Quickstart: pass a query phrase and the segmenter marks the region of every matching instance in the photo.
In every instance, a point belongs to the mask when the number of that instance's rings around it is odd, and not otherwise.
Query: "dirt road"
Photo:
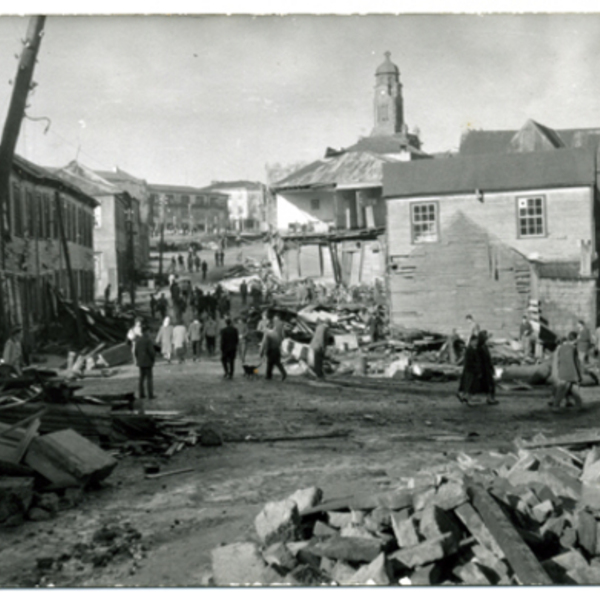
[[[473,455],[488,449],[507,447],[517,435],[562,433],[592,426],[600,411],[597,387],[583,390],[587,407],[583,413],[550,414],[546,409],[547,390],[499,395],[500,405],[466,408],[453,395],[455,384],[398,383],[396,390],[380,392],[338,387],[317,387],[300,378],[268,382],[261,378],[250,381],[237,374],[233,381],[223,381],[218,360],[180,365],[158,364],[155,370],[157,398],[154,408],[184,411],[220,428],[226,441],[222,447],[189,447],[163,464],[162,471],[192,466],[195,471],[152,481],[144,478],[143,457],[125,457],[101,489],[87,492],[80,506],[60,513],[53,520],[41,523],[29,522],[15,529],[2,531],[0,538],[0,586],[56,585],[61,586],[198,586],[206,583],[210,572],[210,550],[218,545],[253,537],[253,519],[267,501],[285,497],[299,488],[319,485],[329,498],[359,490],[386,489],[422,468],[441,468],[461,451]],[[77,543],[87,543],[101,525],[128,524],[143,535],[141,556],[117,556],[98,567],[77,559]],[[123,367],[115,377],[84,381],[86,393],[135,391],[134,367]],[[333,427],[351,430],[347,438],[260,443],[230,441],[253,437],[313,434],[331,431]],[[36,566],[40,558],[58,556],[65,553],[62,569],[42,573]]]

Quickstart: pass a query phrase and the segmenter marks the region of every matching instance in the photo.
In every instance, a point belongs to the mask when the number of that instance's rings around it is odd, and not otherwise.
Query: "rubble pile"
[[[475,458],[460,452],[456,462],[402,479],[394,490],[324,500],[318,487],[300,490],[284,500],[268,503],[254,520],[257,541],[247,541],[220,546],[212,551],[213,583],[219,586],[232,585],[511,585],[600,584],[600,430],[550,440],[539,434],[528,443],[516,439],[514,453],[489,452]]]

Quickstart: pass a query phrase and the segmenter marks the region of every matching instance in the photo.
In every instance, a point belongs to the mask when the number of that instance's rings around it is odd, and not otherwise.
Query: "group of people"
[[[208,271],[208,264],[206,260],[202,260],[198,254],[197,254],[195,249],[190,249],[187,258],[187,271],[190,273],[202,271],[202,275],[203,281],[206,280],[206,276]],[[186,266],[182,255],[178,254],[176,258],[172,256],[168,272],[170,275],[174,275],[178,272],[185,272]]]
[[[566,406],[581,410],[583,405],[580,389],[583,377],[583,369],[588,363],[594,347],[594,338],[583,320],[578,320],[577,331],[572,331],[564,338],[558,340],[552,355],[551,372],[552,396],[548,404],[553,409],[559,409],[564,401]],[[488,344],[488,333],[482,330],[470,314],[465,317],[469,328],[467,345],[464,354],[462,371],[457,396],[461,403],[472,405],[475,394],[486,394],[488,404],[498,404],[495,395],[494,369]],[[520,326],[519,337],[526,357],[532,357],[537,354],[536,349],[542,345],[529,318],[525,315]],[[455,331],[449,340],[450,353],[456,352],[455,342],[458,337]],[[600,351],[600,327],[596,342]]]

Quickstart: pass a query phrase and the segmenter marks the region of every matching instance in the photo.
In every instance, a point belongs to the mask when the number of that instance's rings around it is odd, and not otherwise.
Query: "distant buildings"
[[[228,198],[229,224],[231,229],[240,232],[259,232],[268,230],[266,211],[267,193],[266,186],[260,182],[244,181],[216,181],[206,188],[211,193],[216,192],[226,194]]]
[[[90,195],[47,170],[15,155],[10,180],[10,202],[5,208],[4,221],[8,235],[4,247],[4,270],[3,293],[5,315],[7,324],[21,324],[26,332],[56,322],[56,300],[49,288],[53,287],[68,299],[72,298],[60,233],[57,205],[57,198],[60,205],[77,298],[82,302],[91,302],[94,298],[94,264],[93,233],[94,211],[98,203]]]
[[[164,220],[165,231],[187,233],[193,232],[216,233],[224,231],[228,225],[228,199],[227,195],[211,188],[199,188],[166,184],[149,184],[148,188],[151,211],[150,221],[154,234],[158,233],[159,224]]]

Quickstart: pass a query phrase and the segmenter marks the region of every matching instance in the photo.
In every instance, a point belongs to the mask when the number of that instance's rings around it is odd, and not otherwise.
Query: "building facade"
[[[65,181],[74,185],[96,200],[98,204],[94,211],[94,224],[93,235],[95,270],[95,296],[101,297],[110,283],[111,289],[110,298],[116,297],[120,285],[129,290],[136,277],[135,252],[136,239],[139,240],[140,222],[140,208],[138,200],[85,166],[74,161],[65,167],[56,171],[56,175]]]
[[[229,216],[227,195],[209,188],[200,188],[163,184],[149,184],[148,187],[154,235],[158,235],[160,223],[164,221],[165,231],[173,233],[219,233],[227,229]]]
[[[216,181],[206,188],[211,193],[215,192],[226,194],[228,198],[229,226],[237,232],[259,232],[268,230],[267,211],[267,200],[266,186],[260,182],[244,181]]]
[[[384,190],[388,210],[387,247],[387,269],[392,325],[447,333],[465,327],[465,315],[472,313],[482,328],[493,332],[496,337],[517,337],[521,319],[532,301],[539,303],[553,330],[562,335],[573,329],[580,317],[594,327],[596,323],[597,270],[592,262],[598,251],[598,195],[595,151],[557,149],[539,152],[467,155],[419,163],[389,166],[384,169]]]
[[[67,299],[71,299],[72,295],[60,233],[58,207],[59,203],[75,286],[75,292],[80,303],[92,302],[94,298],[93,214],[98,202],[77,187],[69,184],[49,171],[15,155],[10,181],[10,201],[4,211],[5,228],[9,236],[4,245],[4,265],[3,292],[5,321],[8,325],[21,324],[26,333],[50,323],[56,313],[56,298],[51,292],[52,287]]]

